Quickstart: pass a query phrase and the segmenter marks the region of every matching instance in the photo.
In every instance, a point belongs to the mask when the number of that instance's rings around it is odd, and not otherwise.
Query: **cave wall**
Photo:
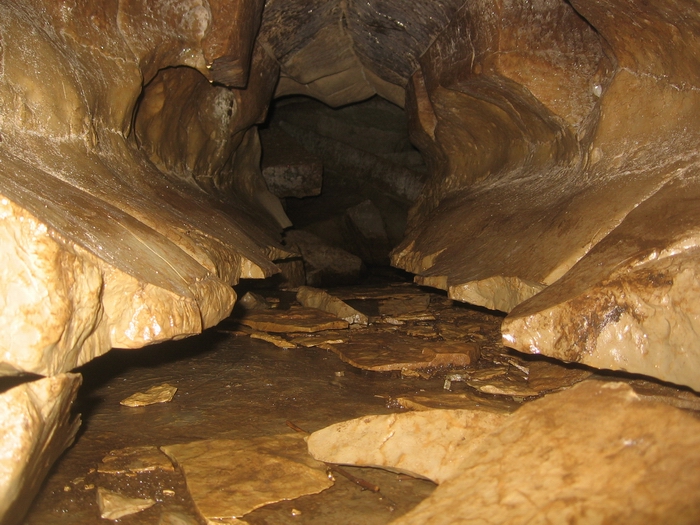
[[[19,516],[17,501],[28,501],[35,482],[76,432],[68,411],[80,378],[66,372],[114,347],[132,348],[198,333],[228,315],[236,298],[230,286],[243,277],[264,277],[278,271],[272,261],[289,255],[277,241],[288,219],[260,176],[260,142],[255,124],[264,121],[270,98],[294,94],[310,95],[334,107],[379,95],[407,109],[411,138],[428,162],[429,178],[410,215],[407,237],[393,253],[393,264],[416,274],[416,282],[445,289],[454,299],[509,312],[503,324],[504,343],[514,348],[600,367],[638,372],[699,389],[700,347],[698,319],[698,176],[700,13],[692,0],[664,0],[653,4],[621,0],[446,1],[440,2],[360,1],[205,0],[102,3],[7,0],[0,5],[0,281],[3,327],[0,374],[42,374],[47,394],[7,392],[30,398],[32,436],[3,440],[8,457],[31,441],[33,451],[3,468],[4,508]],[[18,425],[17,415],[5,410],[4,421]]]

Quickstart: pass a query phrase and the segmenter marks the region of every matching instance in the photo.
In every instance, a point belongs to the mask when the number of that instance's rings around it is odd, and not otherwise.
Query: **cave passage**
[[[294,245],[295,238],[300,236],[308,241],[316,237],[323,243],[344,250],[361,259],[364,266],[388,266],[390,251],[404,239],[408,212],[424,183],[427,169],[419,152],[411,145],[408,134],[408,123],[404,110],[376,96],[369,100],[334,109],[318,101],[304,97],[286,97],[273,103],[266,123],[260,131],[262,147],[262,173],[273,194],[280,198],[295,231],[287,231],[285,238],[287,245]],[[327,278],[325,284],[333,284]]]
[[[112,2],[0,1],[0,320],[0,376],[8,376],[0,395],[0,521],[3,525],[104,522],[170,524],[236,523],[501,523],[594,521],[632,523],[700,523],[700,205],[700,11],[695,0],[533,0],[207,0]],[[361,466],[363,482],[340,473],[337,464]]]

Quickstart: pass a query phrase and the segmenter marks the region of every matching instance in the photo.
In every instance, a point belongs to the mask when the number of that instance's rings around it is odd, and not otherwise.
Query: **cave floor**
[[[340,421],[372,414],[389,414],[415,408],[463,407],[508,412],[533,399],[591,376],[591,370],[557,364],[547,360],[519,355],[500,346],[500,315],[454,303],[438,292],[425,290],[409,283],[395,282],[338,292],[347,302],[369,314],[370,327],[345,330],[349,338],[372,329],[377,339],[414,338],[418,343],[450,340],[481,347],[481,357],[477,363],[444,368],[378,372],[358,368],[342,361],[335,348],[298,346],[284,350],[267,341],[249,337],[254,331],[239,324],[237,315],[199,336],[135,351],[115,350],[79,369],[85,378],[75,407],[84,421],[75,443],[57,462],[24,522],[33,525],[104,523],[96,498],[98,487],[132,498],[150,498],[156,503],[145,510],[118,519],[121,524],[172,524],[207,523],[198,512],[180,468],[107,473],[97,467],[112,450],[144,446],[158,447],[213,439],[242,440],[290,433],[292,425],[311,432]],[[373,468],[344,467],[349,473],[380,488],[379,492],[367,490],[335,472],[335,484],[326,491],[260,507],[244,516],[242,523],[259,524],[297,523],[386,524],[409,510],[430,494],[436,485],[428,481]],[[119,405],[124,398],[163,383],[178,387],[172,401],[136,408]],[[633,387],[693,405],[695,397],[682,390],[627,376]],[[260,290],[284,319],[294,302],[292,293]],[[323,333],[314,335],[279,333],[275,336],[290,342],[301,336],[323,338]]]

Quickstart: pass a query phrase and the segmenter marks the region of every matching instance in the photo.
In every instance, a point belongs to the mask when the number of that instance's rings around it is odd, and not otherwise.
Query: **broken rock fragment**
[[[290,332],[316,332],[326,330],[346,329],[349,323],[333,315],[314,308],[292,306],[289,310],[256,311],[248,313],[240,319],[240,323],[256,330],[267,332],[285,333]]]
[[[116,520],[129,515],[137,513],[149,508],[155,504],[155,500],[148,498],[144,499],[140,498],[129,498],[115,492],[99,487],[97,489],[97,502],[100,510],[100,514],[103,519]]]
[[[322,290],[316,288],[304,286],[300,288],[295,298],[304,306],[318,309],[332,314],[339,318],[344,320],[351,324],[368,325],[368,320],[367,316],[353,308],[346,303]]]
[[[364,330],[359,333],[349,333],[346,344],[323,346],[335,353],[344,361],[353,366],[367,370],[376,371],[409,370],[450,366],[463,367],[472,365],[478,360],[480,353],[480,346],[474,343],[439,341],[426,341],[389,332],[377,330]]]
[[[303,495],[321,492],[332,485],[326,474],[325,465],[316,461],[309,456],[303,439],[298,433],[245,440],[207,440],[162,447],[163,451],[181,468],[185,476],[188,488],[198,510],[206,520],[217,521],[239,518],[257,508],[277,501],[294,499]]]
[[[138,392],[120,401],[120,404],[129,407],[141,407],[159,403],[170,402],[178,388],[167,384],[157,385],[150,388],[145,392]]]
[[[109,474],[138,473],[148,472],[156,470],[161,470],[173,473],[174,469],[170,460],[155,446],[141,446],[139,447],[129,447],[122,449],[112,451],[106,456],[102,460],[97,469],[99,473]]]

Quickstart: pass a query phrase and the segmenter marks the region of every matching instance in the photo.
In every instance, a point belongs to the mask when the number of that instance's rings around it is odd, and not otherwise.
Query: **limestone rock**
[[[522,401],[516,401],[512,397],[494,396],[483,396],[471,390],[459,393],[445,392],[418,395],[400,396],[395,399],[398,404],[407,409],[418,411],[423,411],[439,409],[448,410],[483,410],[491,412],[508,414],[516,410],[522,405]]]
[[[351,307],[346,303],[322,290],[311,287],[300,287],[296,296],[298,302],[307,307],[316,308],[334,315],[339,318],[344,320],[351,324],[368,325],[368,320],[367,316]]]
[[[252,332],[249,336],[253,339],[257,339],[265,341],[271,343],[280,348],[285,349],[296,348],[296,343],[288,341],[284,338],[263,332]]]
[[[155,501],[149,498],[145,499],[141,498],[129,498],[115,492],[99,487],[97,489],[97,501],[100,511],[100,515],[103,519],[118,520],[123,517],[137,513],[147,509],[154,505]]]
[[[155,446],[139,446],[110,451],[108,455],[103,458],[97,469],[98,473],[111,474],[137,473],[161,470],[168,472],[173,472],[174,468],[169,459]]]
[[[161,403],[169,402],[173,399],[174,395],[177,391],[177,387],[165,383],[160,385],[156,385],[143,392],[137,392],[126,398],[120,401],[120,404],[129,407],[141,407]]]
[[[450,366],[461,367],[474,365],[480,356],[480,346],[472,343],[439,341],[424,341],[414,338],[378,330],[366,330],[359,333],[350,333],[347,342],[341,345],[330,345],[325,347],[338,355],[342,360],[355,367],[375,371],[410,370]]]
[[[306,285],[306,277],[304,263],[301,258],[292,258],[279,261],[277,261],[276,264],[280,270],[280,274],[274,277],[279,278],[279,287],[282,289],[294,289]]]
[[[287,310],[271,310],[250,312],[240,319],[240,323],[251,328],[265,332],[316,332],[326,330],[344,329],[348,327],[347,321],[340,319],[334,315],[312,308],[294,306]]]
[[[23,383],[0,394],[0,434],[3,452],[0,464],[0,522],[10,524],[20,523],[32,500],[38,491],[44,478],[54,462],[66,448],[72,444],[80,423],[80,417],[71,418],[71,406],[76,396],[82,377],[78,374],[63,374],[56,376]]]
[[[669,183],[629,214],[616,230],[594,248],[562,279],[512,312],[503,325],[503,337],[506,344],[522,351],[543,354],[600,368],[618,369],[653,376],[700,390],[700,378],[696,372],[700,366],[700,354],[694,338],[700,319],[691,306],[698,288],[698,266],[700,219],[695,203],[700,194],[700,182],[688,176],[688,180]]]
[[[513,523],[555,521],[586,521],[630,523],[692,523],[700,517],[698,431],[700,423],[690,415],[665,405],[640,399],[628,385],[587,381],[565,391],[525,405],[485,438],[461,465],[453,478],[442,483],[432,495],[405,516],[396,520],[395,524],[442,523]],[[645,498],[630,498],[630,494],[643,494]]]
[[[177,463],[184,473],[189,491],[198,510],[205,519],[213,521],[238,518],[260,506],[286,499],[293,499],[303,495],[321,492],[332,485],[326,474],[324,465],[315,461],[307,454],[303,439],[298,435],[282,435],[249,440],[207,440],[178,445],[165,446],[161,449]]]
[[[369,416],[333,425],[313,433],[306,439],[310,454],[317,460],[332,463],[386,468],[429,479],[439,483],[459,475],[461,463],[469,457],[488,434],[502,425],[508,416],[484,411],[452,410],[431,410],[378,416]]]

